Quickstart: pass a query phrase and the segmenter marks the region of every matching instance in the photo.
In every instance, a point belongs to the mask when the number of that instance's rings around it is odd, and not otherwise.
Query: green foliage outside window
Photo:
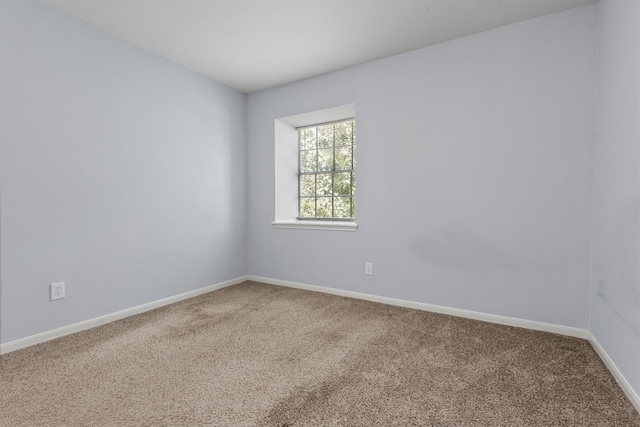
[[[337,122],[310,126],[298,129],[299,137],[299,219],[327,219],[350,220],[355,218],[355,158],[356,150],[355,119]]]

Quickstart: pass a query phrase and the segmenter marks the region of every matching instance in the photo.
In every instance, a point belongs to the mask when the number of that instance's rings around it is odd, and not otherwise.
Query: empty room
[[[0,426],[640,426],[640,1],[631,0],[0,0]]]

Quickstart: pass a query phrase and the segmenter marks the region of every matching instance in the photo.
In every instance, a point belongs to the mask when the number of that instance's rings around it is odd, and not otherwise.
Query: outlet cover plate
[[[51,301],[52,301],[65,298],[65,282],[59,282],[55,283],[51,283],[50,286],[50,295]]]

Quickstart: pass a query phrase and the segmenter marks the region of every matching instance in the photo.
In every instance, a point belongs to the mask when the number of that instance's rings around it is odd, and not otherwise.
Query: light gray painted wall
[[[249,200],[248,218],[249,246],[248,265],[250,274],[583,328],[587,328],[591,213],[591,182],[594,122],[594,90],[596,7],[588,6],[471,36],[248,96],[247,109]],[[358,155],[358,232],[274,229],[274,118],[352,103],[357,103]],[[364,276],[364,261],[374,262],[374,276]]]
[[[640,6],[637,1],[617,0],[599,0],[598,9],[597,117],[596,122],[593,227],[593,255],[590,330],[636,391],[640,395],[640,232],[640,164]]]
[[[244,117],[244,95],[28,0],[0,0],[0,111],[1,291],[1,341],[6,342],[202,287],[246,274],[246,187]],[[49,282],[66,281],[67,297],[62,301],[49,302]]]

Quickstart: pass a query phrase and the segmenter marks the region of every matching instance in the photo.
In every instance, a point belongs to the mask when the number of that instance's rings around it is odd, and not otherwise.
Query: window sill
[[[283,220],[272,222],[272,226],[275,228],[302,229],[309,229],[333,231],[357,231],[358,225],[352,221],[315,221]]]

